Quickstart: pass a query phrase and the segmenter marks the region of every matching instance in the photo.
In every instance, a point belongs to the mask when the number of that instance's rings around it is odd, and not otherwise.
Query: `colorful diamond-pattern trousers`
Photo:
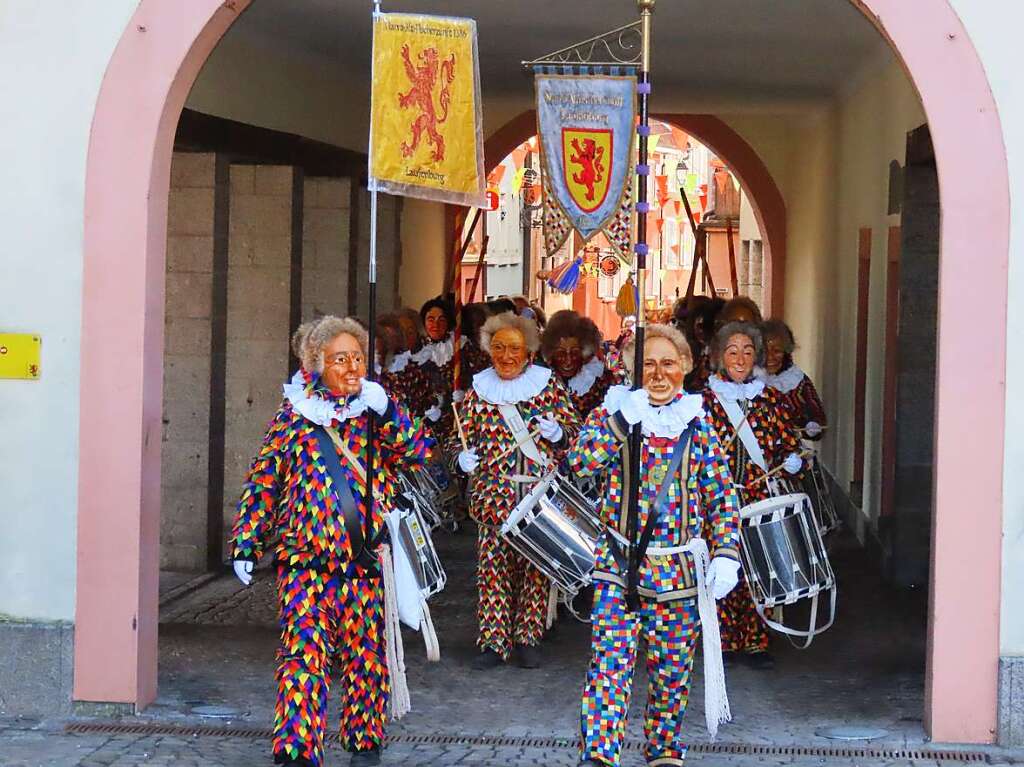
[[[593,605],[591,659],[582,699],[582,758],[617,767],[620,762],[637,649],[641,637],[645,640],[648,687],[644,726],[646,760],[652,766],[682,765],[687,750],[682,737],[683,718],[686,709],[695,644],[701,629],[694,599],[674,600],[660,603],[641,597],[639,610],[632,614],[627,611],[624,588],[616,584],[598,580]]]
[[[307,569],[279,568],[277,580],[281,634],[277,674],[278,693],[273,741],[274,761],[305,760],[315,767],[323,764],[323,745],[332,672],[342,689],[341,741],[348,751],[371,750],[382,743],[389,689],[384,640],[383,588],[380,579],[345,578],[344,571],[328,573]]]
[[[546,577],[507,543],[496,529],[480,525],[478,529],[478,623],[479,627],[478,646],[482,649],[492,649],[507,660],[513,644],[536,645],[542,638],[549,588]]]
[[[741,571],[738,584],[725,598],[717,603],[723,651],[744,652],[749,653],[766,651],[769,645],[769,636],[765,625],[757,612],[746,581],[745,574]]]

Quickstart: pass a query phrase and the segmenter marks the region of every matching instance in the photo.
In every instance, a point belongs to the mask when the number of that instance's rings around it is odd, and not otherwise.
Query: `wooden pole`
[[[637,282],[640,292],[635,333],[635,344],[633,389],[642,388],[646,317],[644,296],[646,283],[645,278],[647,263],[647,217],[650,207],[648,200],[648,182],[650,175],[648,160],[648,143],[650,132],[649,111],[652,22],[655,0],[636,0],[641,19],[641,66],[638,85],[639,124],[637,129],[639,147],[637,167],[637,230],[635,247]],[[639,608],[639,563],[638,541],[639,533],[640,457],[642,441],[641,428],[639,423],[632,428],[629,439],[629,471],[625,496],[628,502],[627,529],[629,548],[626,597],[627,609],[635,613]]]
[[[731,219],[728,217],[726,221],[727,229],[728,250],[729,256],[732,291],[734,297],[739,295],[737,273],[732,225]]]

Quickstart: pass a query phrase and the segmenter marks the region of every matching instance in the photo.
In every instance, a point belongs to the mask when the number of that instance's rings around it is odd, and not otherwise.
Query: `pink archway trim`
[[[164,259],[170,159],[175,124],[185,96],[214,44],[250,0],[197,0],[184,4],[142,0],[112,58],[99,95],[87,163],[84,252],[78,540],[74,695],[77,700],[122,701],[144,707],[155,697],[156,661],[159,474]],[[850,0],[875,23],[900,55],[919,92],[928,117],[937,158],[942,199],[933,553],[925,726],[938,741],[991,742],[995,733],[999,618],[1009,195],[1006,155],[996,107],[979,58],[948,0]],[[961,547],[964,512],[969,509],[972,537],[971,578],[963,576]],[[962,480],[960,457],[972,456],[972,482]],[[980,331],[990,343],[980,347],[974,342]]]
[[[740,135],[716,116],[703,114],[659,113],[651,117],[675,125],[711,148],[732,170],[748,194],[758,224],[764,236],[764,253],[770,267],[765,288],[771,314],[781,316],[784,308],[784,283],[787,230],[786,208],[784,198],[767,168],[755,151]],[[521,113],[493,133],[485,142],[485,164],[488,169],[494,168],[514,149],[536,133],[536,110],[528,110]]]
[[[1005,406],[1006,328],[1010,208],[1007,158],[997,108],[981,63],[963,25],[947,0],[907,3],[903,0],[851,0],[893,45],[921,98],[929,123],[939,175],[941,209],[932,556],[926,689],[926,727],[935,740],[953,742],[991,742],[995,739],[997,712]],[[970,517],[971,577],[964,577],[963,531],[965,514]],[[965,455],[973,457],[970,483],[959,476]],[[987,343],[977,344],[979,329]],[[971,358],[970,372],[961,363]]]
[[[75,700],[133,703],[142,709],[156,697],[159,554],[159,527],[165,247],[171,149],[177,121],[188,93],[209,53],[250,0],[193,0],[185,4],[143,0],[116,48],[102,84],[92,128],[87,164],[82,307],[80,453],[74,684]]]

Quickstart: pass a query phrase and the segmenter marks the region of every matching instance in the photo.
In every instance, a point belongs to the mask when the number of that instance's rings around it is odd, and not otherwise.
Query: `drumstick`
[[[452,402],[451,405],[454,415],[454,419],[456,424],[459,437],[462,447],[464,451],[468,449],[467,443],[459,415],[456,402]]]
[[[761,477],[756,480],[752,483],[748,483],[745,487],[750,488],[758,484],[767,480],[784,469],[784,463],[779,465],[767,472]],[[814,451],[808,450],[802,450],[798,455],[802,459],[812,455]]]
[[[502,461],[519,448],[519,443],[515,443],[492,461],[495,463]],[[535,439],[540,436],[540,428],[534,428],[530,433],[531,438]]]

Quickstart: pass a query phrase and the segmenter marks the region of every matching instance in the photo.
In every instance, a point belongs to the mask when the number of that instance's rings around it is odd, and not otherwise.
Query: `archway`
[[[85,203],[77,581],[74,699],[148,705],[156,695],[157,562],[163,293],[168,177],[174,131],[186,94],[215,43],[251,0],[196,0],[184,8],[153,0],[141,0],[111,59],[98,99],[88,155]],[[920,94],[933,135],[942,197],[933,556],[927,686],[927,727],[934,740],[990,743],[995,732],[1000,588],[1006,298],[1005,282],[1009,237],[1009,202],[1007,164],[1000,123],[983,67],[957,15],[946,0],[934,0],[927,13],[900,0],[851,0],[875,25],[899,56]],[[970,580],[960,572],[961,510],[972,509],[973,562]],[[961,455],[974,458],[972,483],[961,482]],[[980,332],[990,343],[979,347],[974,340]],[[977,363],[968,369],[958,362],[969,357]]]
[[[786,210],[783,195],[760,157],[742,137],[722,120],[712,115],[675,113],[652,113],[653,118],[674,124],[707,146],[726,163],[748,194],[759,226],[764,235],[766,263],[770,265],[766,282],[766,300],[770,314],[782,315],[784,305],[784,280],[786,252]],[[492,168],[514,148],[536,133],[536,111],[530,110],[518,115],[492,134],[485,143],[485,167]]]

